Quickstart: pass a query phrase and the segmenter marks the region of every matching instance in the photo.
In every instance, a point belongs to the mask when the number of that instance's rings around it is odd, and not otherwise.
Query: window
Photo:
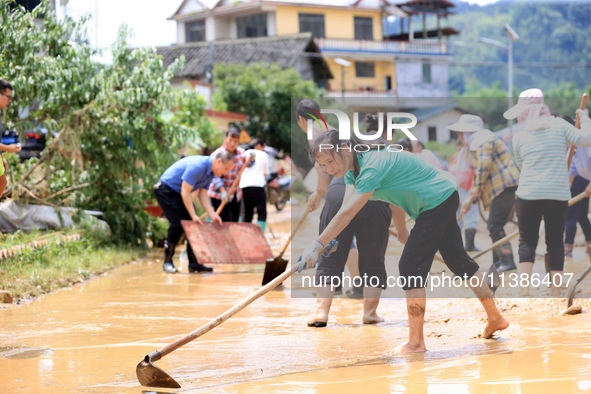
[[[437,141],[437,130],[435,126],[429,126],[428,129],[428,140],[431,141]]]
[[[422,68],[422,82],[426,84],[431,84],[432,80],[431,75],[431,63],[427,60],[423,61]]]
[[[325,38],[325,19],[323,14],[315,14],[299,13],[299,28],[300,32],[312,32],[313,36],[317,38]]]
[[[259,37],[263,37],[268,35],[267,30],[267,13],[258,13],[260,14],[255,14],[236,18],[237,30],[237,38]]]
[[[205,21],[197,21],[195,22],[190,22],[185,25],[186,37],[186,42],[198,42],[206,40],[205,29]]]
[[[357,40],[373,40],[373,18],[369,17],[354,17],[354,38]]]
[[[375,77],[375,64],[372,62],[355,62],[355,67],[356,77],[360,77],[371,78]]]
[[[11,8],[15,8],[17,4],[18,5],[23,6],[26,10],[30,12],[31,11],[38,6],[41,2],[41,0],[16,0],[15,4],[11,4]]]

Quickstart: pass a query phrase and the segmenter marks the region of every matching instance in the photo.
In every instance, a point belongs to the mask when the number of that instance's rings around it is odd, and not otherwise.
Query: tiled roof
[[[204,76],[211,56],[214,64],[223,62],[230,63],[246,63],[261,62],[276,63],[283,68],[292,67],[296,68],[304,52],[321,53],[312,39],[310,33],[302,33],[295,35],[291,35],[238,39],[218,40],[212,42],[212,54],[210,54],[209,42],[198,42],[157,48],[158,54],[163,55],[165,66],[170,65],[174,60],[185,55],[185,66],[175,77],[197,79]],[[326,63],[322,60],[327,71],[330,76]]]

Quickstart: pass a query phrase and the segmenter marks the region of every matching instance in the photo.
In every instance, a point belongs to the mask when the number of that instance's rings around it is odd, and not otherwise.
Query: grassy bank
[[[48,243],[44,246],[35,248],[26,248],[22,253],[0,260],[0,289],[11,293],[16,302],[21,302],[89,279],[110,269],[124,264],[140,256],[143,250],[110,246],[83,235],[80,240],[58,243],[51,234],[33,233],[18,233],[0,238],[0,249],[9,246],[25,244],[40,238],[49,239]]]

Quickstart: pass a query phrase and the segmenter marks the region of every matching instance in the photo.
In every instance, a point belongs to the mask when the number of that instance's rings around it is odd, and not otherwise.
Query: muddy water
[[[429,299],[425,332],[429,352],[411,357],[399,357],[392,354],[393,348],[404,340],[407,334],[404,301],[395,298],[381,300],[380,311],[387,321],[377,326],[361,325],[361,300],[335,299],[327,329],[310,329],[304,324],[314,308],[315,300],[291,298],[288,280],[283,290],[271,292],[217,328],[155,363],[183,385],[177,392],[267,392],[300,393],[365,392],[491,392],[526,393],[591,391],[591,316],[587,313],[574,316],[558,316],[563,301],[535,299],[524,300],[502,299],[498,301],[512,325],[496,340],[483,340],[476,337],[485,324],[477,301],[470,299]],[[145,355],[190,332],[224,311],[258,288],[265,266],[216,266],[214,275],[162,274],[157,255],[122,267],[101,278],[45,297],[27,305],[0,310],[0,393],[133,393],[152,392],[137,383],[135,368]],[[268,235],[275,253],[287,238],[289,226],[284,223],[271,223],[275,237]],[[302,234],[314,234],[318,216],[312,216],[302,229]],[[591,303],[580,301],[588,310]],[[394,257],[395,244],[388,253]],[[153,392],[175,392],[162,389]]]

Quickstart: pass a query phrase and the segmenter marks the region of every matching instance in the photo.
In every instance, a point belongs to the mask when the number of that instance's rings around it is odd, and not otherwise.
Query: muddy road
[[[560,316],[560,311],[566,307],[563,299],[527,298],[499,298],[498,303],[512,325],[495,339],[484,340],[477,337],[484,326],[484,315],[477,300],[470,298],[440,298],[428,300],[425,332],[429,351],[423,355],[399,357],[392,350],[407,338],[405,300],[396,297],[381,299],[379,312],[387,321],[377,325],[362,325],[362,301],[339,297],[334,302],[327,328],[308,328],[305,323],[315,309],[315,299],[292,297],[300,279],[288,280],[283,288],[269,293],[217,328],[155,363],[183,385],[179,390],[150,389],[140,386],[135,375],[135,368],[145,355],[190,332],[231,307],[260,286],[264,265],[217,265],[213,274],[188,274],[186,264],[181,274],[167,275],[161,271],[160,253],[153,253],[98,278],[20,306],[4,306],[0,311],[0,393],[83,393],[216,392],[224,393],[265,392],[294,393],[380,392],[491,392],[524,393],[591,391],[591,315]],[[267,236],[276,254],[289,235],[290,217],[289,210],[271,215],[270,224],[275,238],[268,231]],[[293,250],[316,232],[318,215],[314,212],[305,224]],[[392,237],[387,260],[393,275],[400,247]],[[566,266],[581,271],[588,262],[581,250]],[[481,231],[477,243],[482,246],[490,243]],[[591,303],[577,298],[576,302],[589,311]],[[580,285],[585,296],[590,286],[589,280]],[[435,263],[432,272],[445,271],[444,267]]]

